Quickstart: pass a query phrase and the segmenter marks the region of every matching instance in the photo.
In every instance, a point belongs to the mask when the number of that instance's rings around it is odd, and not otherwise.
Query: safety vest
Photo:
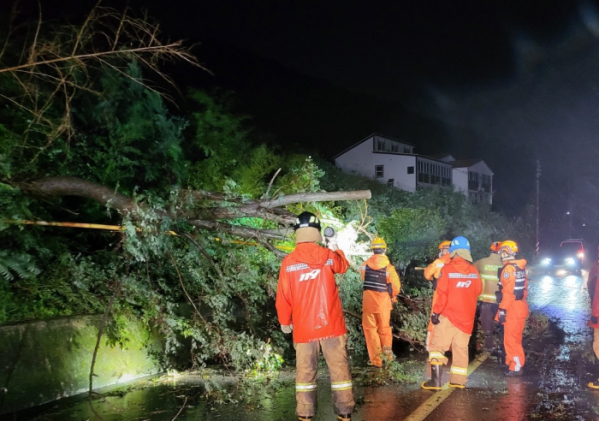
[[[479,271],[483,285],[483,292],[478,298],[479,301],[491,303],[496,303],[496,292],[498,289],[499,278],[498,277],[499,270],[503,267],[500,259],[498,255],[494,254],[490,256],[482,259],[476,262],[476,266]]]
[[[515,281],[514,292],[515,300],[518,301],[523,300],[526,287],[526,269],[521,269],[517,264],[509,263],[516,269],[515,274]],[[508,265],[505,265],[498,270],[498,279],[499,277],[498,286],[497,303],[500,304],[503,297],[501,280],[503,271]]]
[[[388,285],[391,286],[387,282],[387,274],[386,267],[376,270],[372,269],[366,264],[365,269],[363,287],[363,291],[374,291],[384,293],[389,293],[389,289]]]

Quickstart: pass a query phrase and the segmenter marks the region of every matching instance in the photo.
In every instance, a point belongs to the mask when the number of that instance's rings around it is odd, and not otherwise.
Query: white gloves
[[[293,330],[293,324],[289,324],[291,325],[281,325],[281,330],[284,332],[282,333],[288,334],[292,332]]]
[[[337,240],[337,236],[336,234],[332,237],[325,237],[327,242],[327,246],[334,251],[338,249]]]

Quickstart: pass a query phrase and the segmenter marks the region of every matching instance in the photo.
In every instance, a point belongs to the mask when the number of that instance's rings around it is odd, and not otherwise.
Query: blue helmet
[[[470,251],[470,244],[468,240],[464,237],[462,236],[458,236],[453,239],[450,244],[449,251],[450,253],[454,251],[454,250],[463,249]]]

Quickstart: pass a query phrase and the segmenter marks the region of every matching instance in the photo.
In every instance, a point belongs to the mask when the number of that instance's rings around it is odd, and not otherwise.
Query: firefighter
[[[397,301],[396,297],[400,291],[400,280],[395,268],[390,262],[386,254],[387,246],[384,240],[378,236],[370,243],[374,254],[361,266],[361,274],[363,282],[363,296],[362,323],[371,365],[379,368],[383,365],[381,354],[385,356],[390,362],[393,358],[392,348],[392,329],[390,325],[390,318],[392,307],[392,303]]]
[[[503,265],[499,272],[498,290],[496,295],[499,308],[495,320],[503,325],[504,331],[505,364],[509,367],[504,374],[509,377],[521,376],[523,367],[525,363],[525,357],[522,345],[522,335],[526,319],[530,313],[526,302],[527,294],[527,272],[525,259],[515,259],[518,252],[518,246],[516,242],[509,240],[500,244],[499,252]]]
[[[293,340],[296,353],[296,414],[300,420],[310,420],[315,416],[316,409],[317,374],[320,348],[329,369],[334,409],[339,421],[349,421],[355,405],[349,364],[346,347],[347,341],[347,331],[334,273],[346,273],[349,264],[343,252],[337,246],[335,236],[328,241],[330,249],[320,246],[316,242],[322,242],[320,220],[311,212],[303,212],[297,218],[294,226],[297,246],[294,251],[285,257],[280,270],[276,300],[276,308],[282,331],[287,334],[293,332]]]
[[[441,273],[441,270],[445,264],[449,263],[451,259],[449,252],[450,241],[444,241],[439,244],[439,257],[426,267],[424,271],[424,276],[426,280],[431,281],[433,291],[435,291],[438,279]],[[429,321],[426,340],[426,350],[428,351],[433,332],[433,323]],[[432,305],[434,305],[436,298],[435,292],[433,292]],[[430,373],[429,368],[427,365],[427,373]]]
[[[593,349],[596,357],[599,359],[599,289],[597,285],[599,282],[599,261],[591,269],[588,276],[587,285],[588,290],[591,301],[591,317],[587,324],[589,327],[593,328],[594,335],[593,336]],[[599,380],[589,382],[588,387],[595,389],[599,389]]]
[[[479,297],[480,321],[485,337],[485,350],[491,352],[494,350],[495,346],[494,334],[495,324],[494,318],[498,310],[498,306],[495,293],[498,289],[498,272],[502,265],[501,258],[499,255],[499,242],[493,242],[490,247],[491,252],[488,257],[478,260],[475,265],[481,276],[483,287],[483,292]]]
[[[451,261],[442,268],[441,275],[437,282],[436,299],[432,309],[431,320],[434,326],[434,333],[429,348],[429,361],[431,365],[431,379],[421,384],[424,389],[441,390],[442,366],[448,363],[445,353],[451,346],[453,359],[450,371],[449,386],[456,388],[464,388],[467,381],[467,371],[469,359],[468,352],[468,344],[473,329],[478,297],[482,291],[482,283],[478,272],[472,263],[472,258],[470,252],[470,244],[466,238],[459,236],[452,240],[449,249]]]

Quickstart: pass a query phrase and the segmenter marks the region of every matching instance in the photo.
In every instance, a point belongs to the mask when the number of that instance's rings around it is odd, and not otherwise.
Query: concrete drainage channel
[[[91,360],[96,343],[101,316],[78,316],[0,326],[0,401],[0,415],[32,407],[88,391]],[[125,347],[106,345],[106,338],[102,339],[95,364],[94,389],[122,383],[161,372],[161,368],[158,363],[151,355],[158,355],[163,352],[162,342],[157,336],[150,333],[138,322],[128,320],[126,328],[128,332],[128,341]]]

